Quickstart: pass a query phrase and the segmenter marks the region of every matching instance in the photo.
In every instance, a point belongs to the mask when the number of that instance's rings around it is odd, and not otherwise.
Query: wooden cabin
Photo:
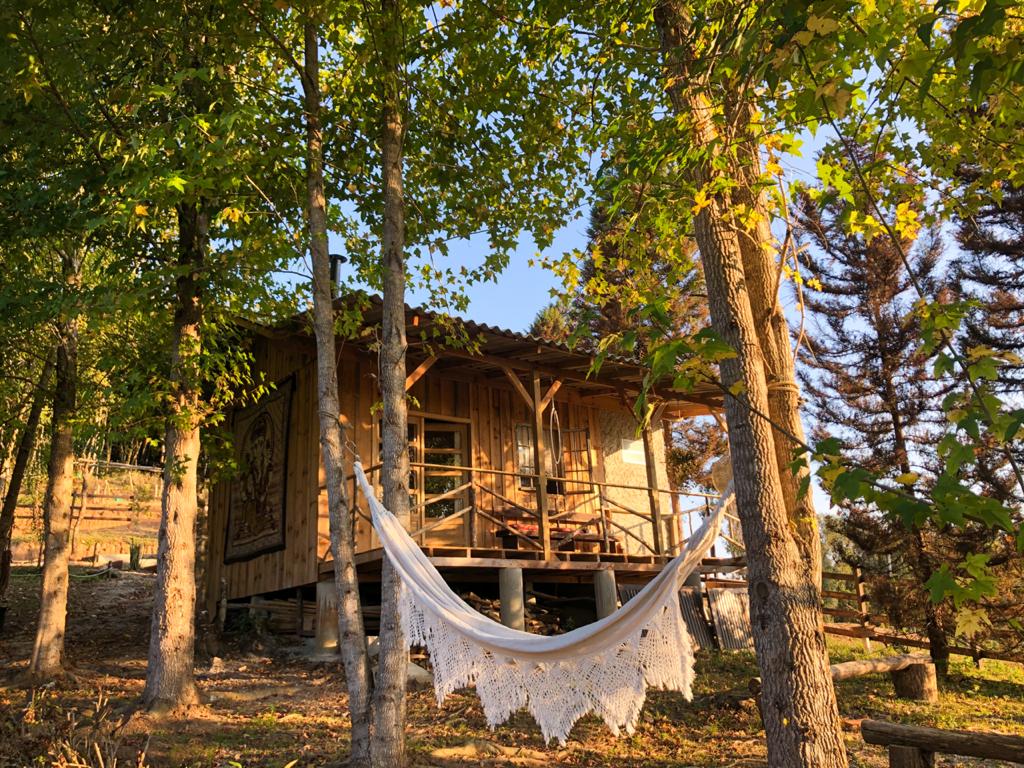
[[[681,535],[679,496],[668,491],[662,421],[709,413],[721,404],[712,391],[676,395],[669,387],[657,387],[656,419],[639,437],[631,406],[646,370],[635,362],[613,358],[591,374],[592,356],[524,334],[411,308],[407,310],[410,477],[413,513],[407,526],[446,578],[480,592],[498,583],[501,569],[516,569],[532,583],[561,582],[591,583],[599,571],[626,581],[647,581],[678,548]],[[251,348],[259,371],[276,386],[259,403],[236,410],[231,417],[239,473],[210,491],[206,608],[213,617],[220,601],[294,601],[296,629],[309,631],[314,588],[332,579],[326,494],[319,444],[315,343],[299,321],[284,328],[254,328]],[[350,435],[372,480],[379,466],[379,396],[373,339],[382,314],[379,300],[371,299],[354,340],[339,341],[338,367],[341,408],[351,426]],[[357,510],[356,539],[361,584],[370,590],[379,578],[381,552],[353,480],[347,490]],[[444,346],[438,339],[451,337],[451,322],[474,346]]]

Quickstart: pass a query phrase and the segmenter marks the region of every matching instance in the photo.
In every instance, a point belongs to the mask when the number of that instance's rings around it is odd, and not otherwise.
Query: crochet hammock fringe
[[[355,474],[371,508],[372,519],[385,550],[401,579],[400,613],[407,646],[425,646],[433,664],[435,693],[439,706],[452,691],[474,684],[489,725],[493,728],[521,709],[527,709],[537,722],[546,742],[555,739],[564,744],[575,722],[590,711],[601,717],[613,734],[634,732],[649,687],[680,692],[690,701],[693,676],[693,646],[680,608],[679,589],[716,538],[724,512],[733,499],[730,485],[711,514],[678,555],[644,589],[611,616],[565,634],[547,637],[510,629],[480,614],[453,592],[398,520],[377,500],[359,462],[355,463]]]

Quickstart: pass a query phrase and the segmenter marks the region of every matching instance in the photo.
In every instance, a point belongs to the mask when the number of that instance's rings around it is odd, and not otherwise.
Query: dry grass
[[[68,645],[74,676],[42,694],[21,689],[15,679],[30,647],[37,578],[20,572],[13,581],[15,599],[6,634],[0,640],[0,669],[12,669],[8,679],[0,681],[0,766],[76,765],[109,768],[137,764],[141,751],[152,768],[187,766],[237,766],[336,765],[343,761],[348,724],[344,688],[338,665],[306,662],[285,646],[255,655],[228,651],[216,666],[198,677],[205,702],[182,718],[157,720],[130,713],[143,685],[151,577],[130,574],[110,581],[73,582]],[[721,694],[743,688],[756,669],[750,654],[700,654],[694,702],[688,704],[675,694],[652,693],[636,735],[614,740],[595,717],[582,720],[565,749],[545,746],[529,716],[521,714],[494,732],[488,731],[476,696],[467,691],[451,697],[441,710],[435,706],[432,690],[416,690],[409,695],[409,747],[415,766],[619,766],[626,768],[681,766],[751,767],[765,765],[763,734],[753,705]],[[938,706],[895,699],[888,679],[877,676],[839,683],[838,693],[853,766],[881,768],[887,764],[882,750],[862,744],[856,726],[860,718],[868,717],[954,728],[987,729],[1024,735],[1024,667],[987,661],[980,671],[967,660],[958,660],[945,684]],[[840,642],[832,646],[833,661],[861,655],[856,644]],[[992,766],[997,763],[946,761],[940,765]]]

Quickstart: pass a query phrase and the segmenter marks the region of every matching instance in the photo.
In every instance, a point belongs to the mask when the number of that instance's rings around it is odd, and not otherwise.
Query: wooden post
[[[333,581],[318,581],[316,587],[317,605],[314,650],[317,654],[331,655],[339,653],[339,620],[335,585]]]
[[[611,552],[611,545],[608,528],[608,517],[611,513],[607,508],[603,490],[599,486],[598,494],[601,525],[602,545],[602,552],[607,553]]]
[[[525,631],[525,611],[523,577],[522,568],[499,568],[500,619],[502,624],[513,629]]]
[[[614,570],[608,568],[595,571],[594,578],[595,597],[597,618],[601,619],[614,613],[617,609],[617,599],[616,578]]]
[[[475,549],[478,545],[478,537],[476,507],[476,491],[475,486],[471,486],[468,491],[468,502],[470,509],[468,516],[469,538],[470,547]],[[470,482],[474,482],[472,472],[470,472]]]
[[[681,550],[682,542],[686,537],[682,535],[682,512],[679,497],[674,488],[670,485],[669,492],[671,511],[671,521],[668,527],[668,542],[670,553],[674,556],[678,555]]]
[[[682,532],[682,518],[680,500],[677,491],[669,478],[668,486],[670,505],[672,514],[671,522],[668,526],[668,533],[670,553],[674,556],[681,552],[682,542],[685,538]],[[672,442],[672,421],[663,419],[662,426],[662,438],[667,451]]]
[[[652,518],[654,552],[661,557],[665,554],[662,537],[662,523],[660,503],[657,490],[658,482],[657,477],[656,458],[654,450],[652,429],[649,423],[642,430],[650,510]]]
[[[220,632],[224,632],[227,618],[228,597],[227,582],[223,577],[220,581],[220,592],[217,604],[217,627]]]
[[[1024,758],[1024,737],[1012,735],[941,729],[871,720],[861,721],[861,733],[865,743],[888,747],[890,751],[890,765],[899,768],[911,768],[931,767],[934,753],[1020,763]]]
[[[705,496],[704,503],[705,508],[703,518],[707,519],[712,513],[709,499]],[[708,555],[709,557],[713,558],[717,557],[716,544],[719,537],[716,537],[712,543]],[[691,524],[691,535],[693,531],[693,528]]]
[[[859,567],[854,567],[853,572],[855,580],[855,590],[857,597],[858,611],[860,615],[859,620],[861,625],[865,630],[869,629],[870,618],[869,611],[867,606],[868,600],[864,586],[863,573]],[[864,648],[866,652],[871,652],[871,638],[865,635],[863,639]]]
[[[552,552],[551,548],[550,527],[547,490],[546,456],[544,440],[542,396],[539,372],[534,370],[532,374],[532,387],[534,435],[534,452],[536,464],[538,509],[540,518],[540,528],[544,560],[551,559]]]

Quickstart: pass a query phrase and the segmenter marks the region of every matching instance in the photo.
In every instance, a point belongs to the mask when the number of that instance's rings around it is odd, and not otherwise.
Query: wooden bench
[[[552,543],[575,533],[570,540],[566,541],[558,548],[562,551],[576,551],[599,552],[604,551],[605,539],[601,534],[586,529],[579,531],[576,526],[586,523],[587,519],[563,518],[549,528]],[[539,524],[532,521],[536,518],[527,518],[523,516],[506,514],[502,516],[509,529],[499,529],[495,532],[504,549],[521,550],[521,537],[540,542]],[[622,550],[617,536],[609,536],[607,542],[608,552],[617,553]]]
[[[1024,764],[1024,737],[967,731],[944,730],[926,727],[897,724],[882,721],[864,720],[861,724],[862,737],[866,743],[888,747],[890,768],[933,768],[935,753],[1005,761]]]
[[[888,673],[892,680],[897,697],[930,702],[938,701],[938,692],[936,670],[929,656],[917,655],[901,655],[895,656],[865,659],[839,663],[831,665],[831,675],[834,682],[876,673]]]

